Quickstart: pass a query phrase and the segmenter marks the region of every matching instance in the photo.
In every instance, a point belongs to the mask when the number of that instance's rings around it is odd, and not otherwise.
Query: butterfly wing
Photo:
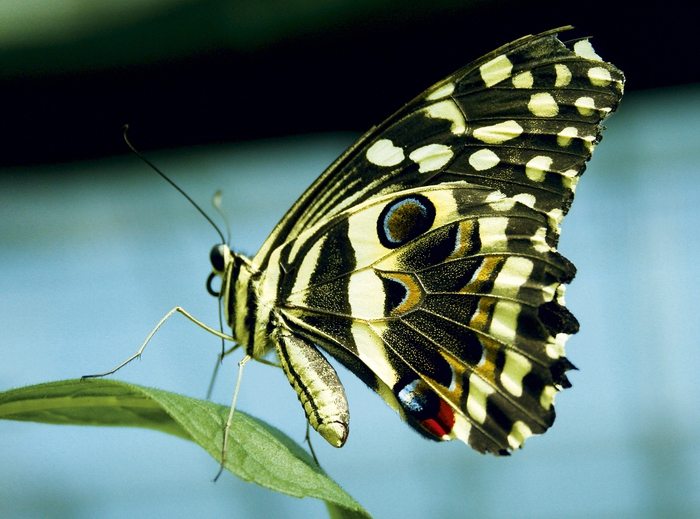
[[[503,453],[519,446],[528,435],[544,432],[554,421],[553,397],[557,390],[570,386],[564,372],[572,367],[564,356],[564,339],[579,328],[575,319],[563,306],[563,285],[574,276],[574,267],[545,241],[551,221],[548,215],[494,189],[459,181],[414,189],[377,197],[321,223],[275,251],[273,261],[279,267],[276,319],[277,325],[331,353],[384,398],[420,433],[435,440],[461,439],[481,452]]]
[[[527,436],[544,432],[554,421],[553,397],[557,391],[570,385],[565,372],[573,367],[564,354],[565,339],[578,330],[578,323],[563,305],[564,285],[574,277],[575,268],[556,251],[560,223],[571,205],[576,183],[601,136],[600,122],[618,107],[625,77],[612,65],[601,60],[586,40],[562,44],[554,30],[505,45],[433,86],[367,134],[342,155],[304,194],[281,221],[250,264],[255,296],[243,297],[237,321],[243,337],[254,308],[256,332],[248,351],[265,352],[271,340],[312,424],[331,443],[340,447],[347,437],[349,416],[342,386],[332,368],[315,349],[319,346],[350,368],[419,432],[435,440],[461,439],[479,451],[500,454],[519,447]]]
[[[253,260],[260,270],[264,269],[273,250],[321,220],[329,218],[372,197],[424,185],[432,185],[459,179],[497,188],[509,196],[520,196],[521,201],[545,210],[559,222],[570,206],[576,183],[601,136],[600,122],[617,108],[623,89],[624,75],[611,64],[601,61],[586,40],[562,43],[556,33],[569,28],[562,28],[517,40],[496,50],[440,81],[362,137],[340,157],[314,182],[281,220]],[[553,226],[549,242],[555,245],[557,226]]]

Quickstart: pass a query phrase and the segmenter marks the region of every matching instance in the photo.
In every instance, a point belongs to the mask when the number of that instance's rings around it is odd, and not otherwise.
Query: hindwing
[[[564,372],[571,367],[563,355],[564,338],[579,328],[575,320],[561,304],[564,284],[574,276],[574,267],[546,243],[549,216],[493,189],[460,181],[394,193],[368,201],[310,229],[272,254],[281,267],[277,309],[281,325],[331,353],[369,384],[419,432],[436,440],[460,438],[482,452],[501,453],[520,446],[527,435],[544,432],[554,419],[552,401],[555,391],[569,385]]]

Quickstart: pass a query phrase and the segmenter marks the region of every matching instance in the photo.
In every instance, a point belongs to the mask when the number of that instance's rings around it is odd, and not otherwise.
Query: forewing
[[[563,28],[533,36],[527,36],[498,49],[456,72],[427,90],[384,122],[364,135],[317,179],[282,219],[253,261],[262,270],[266,267],[273,250],[312,226],[373,197],[426,185],[434,185],[459,179],[494,188],[548,214],[553,222],[547,237],[551,245],[556,245],[559,223],[569,208],[576,183],[601,136],[600,122],[617,108],[623,89],[624,76],[613,65],[602,61],[586,40],[562,43],[555,34]]]

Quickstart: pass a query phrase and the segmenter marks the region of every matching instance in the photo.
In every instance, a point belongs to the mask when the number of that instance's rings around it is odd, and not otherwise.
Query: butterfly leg
[[[140,357],[146,346],[159,328],[164,324],[167,319],[177,312],[182,314],[191,321],[212,334],[223,339],[235,342],[232,337],[214,329],[203,323],[192,316],[181,307],[175,307],[164,316],[151,332],[136,353],[113,369],[103,373],[90,375],[86,375],[80,378],[97,378],[106,376],[114,373],[135,359]]]
[[[246,354],[238,364],[239,370],[233,397],[229,413],[223,434],[223,443],[222,448],[220,469],[213,481],[217,481],[219,477],[225,468],[226,456],[229,435],[232,423],[241,382],[244,365],[253,358]]]
[[[349,408],[344,390],[335,370],[312,343],[305,339],[280,330],[274,337],[281,365],[290,383],[295,390],[306,414],[308,422],[325,439],[334,447],[343,447],[349,432]]]
[[[211,399],[211,395],[213,391],[213,389],[218,373],[219,368],[222,364],[223,359],[230,354],[237,350],[240,346],[239,344],[236,344],[227,350],[222,351],[217,357],[217,361],[211,378],[206,397],[207,402]]]
[[[239,368],[236,384],[226,424],[225,425],[223,435],[223,440],[220,469],[213,481],[217,481],[225,467],[227,449],[229,436],[232,425],[235,408],[240,388],[244,365],[253,358],[249,355],[245,355],[238,364]],[[207,399],[209,398],[218,367],[223,357],[231,353],[237,349],[240,345],[236,345],[231,348],[220,355],[215,369],[214,376],[211,383]],[[260,362],[277,367],[281,367],[275,363],[261,359],[256,359]]]
[[[316,464],[316,465],[320,467],[320,464],[318,459],[313,448],[312,441],[310,435],[310,425],[308,420],[306,424],[305,441],[308,445],[311,454]]]

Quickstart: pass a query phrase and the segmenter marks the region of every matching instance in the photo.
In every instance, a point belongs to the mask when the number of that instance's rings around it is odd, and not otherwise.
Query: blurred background
[[[161,317],[177,304],[210,325],[217,322],[216,302],[203,288],[217,235],[181,196],[125,150],[120,126],[131,123],[131,140],[206,209],[215,190],[222,188],[235,249],[252,255],[297,196],[359,135],[436,81],[483,54],[518,37],[569,23],[577,27],[563,38],[592,35],[597,52],[627,73],[629,89],[578,189],[576,203],[564,223],[560,249],[580,270],[566,298],[583,329],[568,342],[568,356],[581,370],[570,375],[575,387],[558,395],[556,426],[507,459],[483,457],[460,443],[435,444],[418,437],[348,371],[339,368],[351,405],[352,432],[345,448],[335,451],[316,436],[315,447],[326,471],[376,517],[565,518],[700,518],[700,410],[694,397],[700,365],[697,269],[700,185],[700,68],[692,64],[699,47],[684,5],[613,2],[414,1],[160,0],[0,1],[0,390],[105,371],[130,356]],[[63,517],[327,517],[323,503],[274,494],[226,474],[214,485],[217,463],[194,444],[155,431],[46,425],[0,421],[0,518]],[[178,315],[160,330],[141,359],[119,372],[116,378],[203,398],[221,343]],[[239,407],[303,441],[304,414],[283,374],[272,367],[247,364]],[[235,381],[236,359],[229,360],[220,373],[213,400],[228,404]]]

